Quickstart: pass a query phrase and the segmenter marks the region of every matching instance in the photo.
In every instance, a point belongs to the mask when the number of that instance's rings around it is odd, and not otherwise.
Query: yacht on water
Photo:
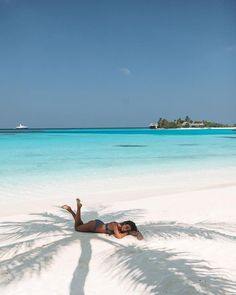
[[[24,125],[23,125],[20,123],[17,127],[16,125],[16,129],[28,129],[28,127]]]
[[[149,124],[149,128],[154,129],[158,129],[158,123],[156,122],[157,123],[153,123]]]

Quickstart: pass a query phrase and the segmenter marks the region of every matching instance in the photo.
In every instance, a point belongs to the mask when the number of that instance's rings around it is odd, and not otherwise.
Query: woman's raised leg
[[[75,230],[77,227],[78,226],[83,224],[83,221],[81,219],[81,209],[82,205],[80,201],[81,200],[77,198],[76,200],[77,204],[77,211],[75,217]]]
[[[70,213],[71,213],[74,219],[75,219],[76,214],[75,213],[71,208],[71,207],[67,205],[64,205],[60,207],[66,210]]]
[[[89,222],[84,224],[82,220],[81,219],[81,209],[82,205],[80,201],[80,199],[76,199],[77,203],[77,212],[75,218],[75,230],[81,232],[93,232],[95,230],[96,222],[94,220],[90,221]]]
[[[72,210],[70,206],[66,205],[64,205],[61,207],[71,213],[75,221],[74,227],[76,231],[85,232],[93,232],[95,228],[96,224],[96,223],[94,220],[84,224],[82,220],[81,219],[81,210],[82,204],[81,204],[79,199],[76,199],[77,203],[77,211],[76,213]]]

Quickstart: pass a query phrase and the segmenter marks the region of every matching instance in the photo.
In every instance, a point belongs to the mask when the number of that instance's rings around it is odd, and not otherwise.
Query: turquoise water
[[[0,130],[0,185],[19,183],[42,181],[43,182],[52,179],[60,181],[73,176],[78,180],[93,177],[110,177],[111,175],[124,176],[132,174],[153,173],[159,173],[184,169],[216,169],[220,167],[236,167],[236,132],[229,129],[180,130],[123,129],[40,129],[36,130],[19,131],[11,130]]]

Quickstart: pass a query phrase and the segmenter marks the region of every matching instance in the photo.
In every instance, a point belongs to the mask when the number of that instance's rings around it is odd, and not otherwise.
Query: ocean
[[[187,174],[193,171],[203,172],[224,169],[224,171],[236,168],[236,131],[229,129],[190,129],[156,130],[141,128],[135,129],[55,129],[11,130],[0,130],[0,196],[1,200],[8,198],[35,198],[45,194],[45,187],[60,187],[62,191],[70,182],[71,193],[73,189],[72,183],[81,184],[89,183],[93,180],[106,180],[110,183],[115,179],[133,176],[146,177],[150,175],[160,179],[165,175],[177,175],[184,172]],[[30,187],[34,187],[34,193],[30,192]],[[171,178],[167,179],[166,186]],[[64,193],[70,193],[66,189]]]

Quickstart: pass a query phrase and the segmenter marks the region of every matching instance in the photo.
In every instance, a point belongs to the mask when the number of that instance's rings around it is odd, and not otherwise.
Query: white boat
[[[149,123],[149,128],[153,129],[157,129],[158,127],[158,123],[151,123],[150,125]]]
[[[28,129],[28,127],[24,125],[23,125],[20,123],[17,127],[16,125],[16,129]]]

